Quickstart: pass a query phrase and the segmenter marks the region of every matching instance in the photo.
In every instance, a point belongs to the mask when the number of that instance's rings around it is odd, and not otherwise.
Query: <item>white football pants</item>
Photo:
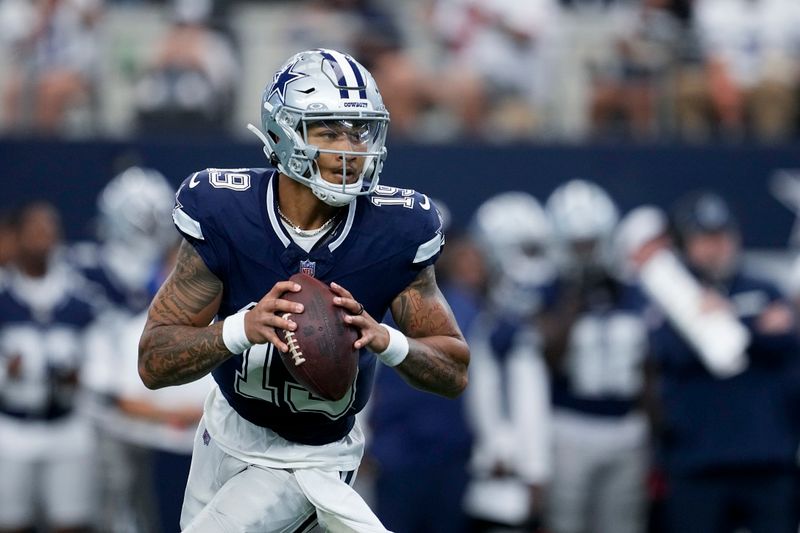
[[[350,486],[355,477],[355,472],[326,471],[317,468],[279,469],[249,464],[226,454],[210,439],[207,444],[203,442],[202,424],[195,439],[192,462],[182,510],[181,529],[187,533],[304,533],[312,530],[317,524],[325,531],[332,533],[389,533],[359,495]]]
[[[557,409],[553,413],[554,468],[548,492],[547,519],[550,530],[554,533],[643,533],[645,524],[645,480],[647,473],[647,425],[644,416],[638,413],[619,418],[585,415]]]

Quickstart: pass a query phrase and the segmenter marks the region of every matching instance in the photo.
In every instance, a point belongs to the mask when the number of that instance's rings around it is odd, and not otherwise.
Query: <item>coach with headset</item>
[[[796,376],[800,359],[795,318],[789,305],[774,285],[749,275],[740,264],[740,231],[727,203],[715,193],[697,193],[681,199],[672,212],[672,232],[684,265],[699,286],[700,317],[711,317],[717,310],[728,314],[745,335],[744,353],[739,352],[739,362],[723,372],[703,355],[686,328],[678,327],[680,320],[665,318],[656,326],[652,336],[653,357],[657,368],[657,389],[661,412],[660,451],[668,481],[667,517],[670,531],[685,533],[733,532],[743,527],[752,533],[796,532],[794,501],[795,482],[793,475],[798,447],[798,420],[791,402],[799,383]],[[717,335],[716,341],[723,344],[725,335]]]

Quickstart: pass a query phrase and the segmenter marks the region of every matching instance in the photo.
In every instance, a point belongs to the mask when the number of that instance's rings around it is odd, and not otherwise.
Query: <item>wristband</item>
[[[409,342],[407,337],[401,332],[382,323],[379,325],[386,329],[390,337],[389,342],[385,350],[376,354],[379,360],[387,366],[394,367],[400,364],[407,356],[409,352]]]
[[[224,319],[223,323],[222,332],[223,341],[227,349],[234,354],[241,354],[255,344],[247,338],[245,330],[245,315],[249,310],[231,315]]]

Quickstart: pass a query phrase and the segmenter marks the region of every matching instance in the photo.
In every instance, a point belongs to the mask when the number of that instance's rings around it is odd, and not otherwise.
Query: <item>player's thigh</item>
[[[202,423],[195,437],[189,474],[186,485],[181,513],[181,526],[186,527],[209,503],[226,482],[232,477],[246,468],[247,464],[225,454],[208,435]]]
[[[42,507],[48,522],[54,527],[70,527],[90,524],[93,520],[97,509],[95,465],[93,455],[86,453],[85,455],[71,456],[49,460],[43,463],[41,472],[42,480]]]
[[[547,514],[546,519],[550,528],[556,533],[575,533],[585,531],[591,494],[591,480],[600,458],[597,451],[591,447],[591,436],[586,434],[585,428],[571,417],[553,417],[553,465],[552,476],[548,491]]]
[[[219,533],[226,532],[249,533],[290,533],[307,531],[316,521],[315,510],[301,490],[294,476],[289,471],[255,466],[249,466],[229,479],[201,511],[182,530],[187,533]]]
[[[8,458],[0,455],[0,530],[7,530],[19,529],[34,523],[35,516],[37,477],[36,466],[34,462]]]
[[[595,500],[593,521],[597,532],[630,533],[642,533],[645,527],[645,520],[647,457],[646,445],[644,441],[634,446],[623,446],[609,459],[611,459],[597,475],[593,484],[592,493]]]

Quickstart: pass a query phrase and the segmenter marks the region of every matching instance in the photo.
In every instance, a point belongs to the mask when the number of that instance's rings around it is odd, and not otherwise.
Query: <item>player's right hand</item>
[[[303,305],[280,298],[285,292],[299,292],[301,288],[300,284],[290,281],[277,282],[273,287],[245,316],[245,330],[248,340],[256,344],[263,344],[270,343],[283,352],[287,352],[289,348],[276,332],[276,328],[290,331],[294,331],[298,327],[294,321],[282,318],[285,313],[297,314],[303,312]]]

